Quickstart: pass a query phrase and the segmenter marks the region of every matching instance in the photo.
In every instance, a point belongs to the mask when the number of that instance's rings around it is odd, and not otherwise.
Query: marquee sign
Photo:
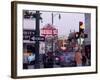
[[[57,29],[52,25],[50,24],[48,24],[41,29],[41,34],[44,35],[57,35],[58,33],[58,29]]]

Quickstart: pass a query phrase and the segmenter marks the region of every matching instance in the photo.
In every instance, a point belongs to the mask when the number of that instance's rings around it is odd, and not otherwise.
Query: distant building
[[[85,39],[86,40],[84,40],[86,45],[90,45],[91,43],[91,14],[89,13],[85,13],[85,28],[84,33],[88,35],[87,39],[86,37]]]

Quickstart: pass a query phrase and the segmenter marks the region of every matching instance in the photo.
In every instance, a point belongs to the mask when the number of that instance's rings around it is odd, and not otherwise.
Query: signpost
[[[28,12],[30,11],[25,11],[24,18],[28,19],[32,18],[35,19],[36,25],[36,29],[31,31],[32,30],[24,30],[23,33],[23,40],[25,41],[29,41],[30,42],[35,41],[35,53],[36,56],[35,59],[36,57],[35,62],[34,68],[40,68],[39,57],[39,41],[44,41],[44,38],[40,36],[40,20],[42,19],[40,15],[41,15],[40,11],[37,11],[33,13]],[[33,38],[33,36],[34,36],[34,37]]]
[[[41,36],[34,36],[30,38],[30,41],[45,41],[45,37]]]

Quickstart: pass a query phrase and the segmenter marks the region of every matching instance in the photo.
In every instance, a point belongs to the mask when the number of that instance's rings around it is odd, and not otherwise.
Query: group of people
[[[76,44],[75,57],[76,66],[89,66],[90,64],[90,58],[91,56],[90,53],[91,55],[90,51],[90,47],[86,47],[85,49],[81,49],[81,46],[77,45]]]
[[[74,54],[74,59],[75,65],[72,66],[90,66],[91,64],[91,57],[90,53],[91,55],[90,48],[88,45],[86,48],[82,49],[82,47],[80,45],[76,44],[74,48],[75,49],[74,52],[75,56]],[[29,64],[30,65],[34,66],[35,62],[36,55],[34,55],[36,54],[31,51],[24,50],[23,59],[23,69],[28,69]],[[43,54],[42,59],[41,57],[42,61],[43,68],[53,68],[55,64],[55,57],[53,53],[51,52],[46,53],[48,54]],[[60,64],[61,61],[58,63]],[[62,60],[63,59],[58,59],[61,60]]]
[[[74,51],[74,63],[73,66],[90,66],[91,65],[91,60],[90,59],[91,58],[91,55],[90,54],[92,53],[90,52],[90,47],[89,46],[83,49],[82,46],[79,45],[77,43],[76,46],[74,48],[75,48],[75,51]],[[43,66],[44,66],[44,68],[53,68],[55,64],[55,57],[52,52],[48,52],[47,54],[43,54],[43,58],[42,59],[44,60],[42,62],[43,62]],[[64,59],[63,59],[64,57],[62,57],[61,56],[59,57],[60,59],[59,60],[63,60],[63,61],[59,61],[59,67],[61,66],[60,64],[62,63],[63,65]],[[67,63],[64,63],[65,65],[67,65]],[[66,53],[66,54],[68,54]],[[62,53],[63,54],[63,53]],[[70,54],[70,53],[69,53]],[[66,56],[65,56],[66,57]],[[70,63],[71,64],[71,63]],[[72,65],[71,66],[72,66]]]

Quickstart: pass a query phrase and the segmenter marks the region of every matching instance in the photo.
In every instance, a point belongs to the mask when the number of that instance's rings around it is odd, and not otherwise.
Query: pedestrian
[[[91,49],[90,45],[87,45],[85,48],[85,54],[87,59],[86,64],[88,66],[92,65],[91,64]]]
[[[45,69],[47,66],[47,58],[46,54],[43,54],[42,61],[43,59],[43,65]]]
[[[35,63],[35,53],[33,53],[29,51],[28,54],[29,54],[28,59],[29,65],[34,65]]]
[[[28,69],[28,54],[26,48],[23,53],[23,69]]]
[[[78,49],[75,53],[75,58],[76,66],[82,66],[82,55],[80,49]]]
[[[54,57],[52,52],[48,52],[47,61],[47,65],[46,63],[47,66],[45,67],[49,68],[53,68],[54,62]]]
[[[86,63],[87,59],[85,53],[83,51],[82,56],[82,65],[85,66],[86,66]]]

